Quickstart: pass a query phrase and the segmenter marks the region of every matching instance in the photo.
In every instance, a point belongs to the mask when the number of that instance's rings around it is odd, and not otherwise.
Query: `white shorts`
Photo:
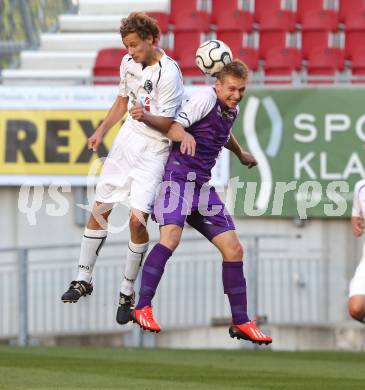
[[[362,259],[357,267],[354,275],[350,283],[349,288],[349,297],[351,297],[355,295],[365,295],[365,246],[364,244],[363,255]]]
[[[135,208],[146,213],[151,213],[153,208],[156,192],[161,182],[165,164],[169,154],[170,148],[168,141],[161,141],[135,131],[128,122],[124,123],[115,139],[112,147],[104,163],[96,189],[95,201],[106,203],[116,203],[121,202],[125,203],[130,207]]]

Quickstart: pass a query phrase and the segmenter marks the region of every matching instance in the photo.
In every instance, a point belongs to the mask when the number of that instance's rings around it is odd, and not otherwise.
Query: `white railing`
[[[76,304],[65,304],[59,299],[75,275],[79,245],[52,246],[39,248],[0,249],[0,339],[17,338],[19,344],[28,344],[29,337],[60,336],[82,334],[122,333],[131,330],[132,324],[122,327],[115,322],[121,274],[124,260],[125,243],[110,243],[103,248],[94,273],[94,293],[89,297],[83,298]],[[286,250],[269,250],[265,242],[275,236],[251,236],[242,238],[245,246],[245,271],[248,289],[250,317],[257,315],[271,323],[306,324],[324,324],[329,321],[325,308],[328,302],[326,261],[319,258],[294,257]],[[173,329],[204,326],[230,322],[230,311],[227,298],[223,293],[221,277],[221,259],[216,249],[206,240],[189,238],[183,242],[169,262],[154,302],[156,315],[164,329]],[[274,242],[284,243],[297,238],[278,235]]]

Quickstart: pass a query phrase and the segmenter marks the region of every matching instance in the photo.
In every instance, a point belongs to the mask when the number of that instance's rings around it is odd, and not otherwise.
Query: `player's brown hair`
[[[217,79],[221,81],[222,82],[224,78],[228,75],[235,77],[240,79],[247,80],[249,71],[247,65],[243,62],[240,60],[236,59],[225,65],[221,71],[216,75]]]
[[[139,37],[143,40],[147,39],[149,35],[153,37],[153,43],[157,43],[160,37],[160,30],[158,26],[157,21],[153,18],[142,12],[133,12],[128,15],[128,17],[121,20],[120,33],[123,39],[127,35],[131,33],[137,33]]]

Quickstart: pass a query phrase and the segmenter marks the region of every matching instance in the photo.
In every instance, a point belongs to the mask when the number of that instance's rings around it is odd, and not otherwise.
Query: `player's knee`
[[[244,250],[242,245],[238,240],[235,244],[230,247],[228,255],[228,260],[233,261],[241,261],[243,260]]]
[[[161,235],[160,242],[163,245],[167,247],[171,250],[174,251],[179,244],[180,243],[181,233],[181,229],[179,228],[172,228],[168,230],[168,231]]]
[[[131,232],[132,232],[137,235],[144,234],[146,231],[146,223],[142,220],[133,215],[131,215],[129,224]]]
[[[363,304],[354,303],[350,303],[348,308],[350,316],[354,319],[362,322],[365,317],[365,309]]]

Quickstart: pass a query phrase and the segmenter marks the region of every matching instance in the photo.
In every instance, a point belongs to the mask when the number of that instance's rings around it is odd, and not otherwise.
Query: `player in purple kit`
[[[233,221],[213,187],[208,186],[211,175],[211,171],[223,146],[227,147],[237,155],[242,163],[250,168],[257,164],[253,156],[241,148],[231,133],[232,127],[238,113],[238,104],[243,97],[247,82],[248,72],[246,65],[237,60],[230,63],[218,74],[215,89],[203,90],[193,95],[183,103],[180,111],[171,128],[179,129],[183,128],[195,137],[196,145],[195,151],[189,146],[186,151],[185,144],[174,143],[165,168],[163,183],[154,206],[154,216],[160,227],[160,241],[151,251],[146,260],[143,268],[139,302],[131,314],[132,320],[146,330],[157,332],[162,330],[153,316],[151,303],[164,270],[165,264],[179,244],[185,222],[192,226],[214,244],[223,255],[222,274],[224,292],[228,295],[232,314],[232,324],[229,330],[230,336],[253,341],[251,342],[268,344],[272,342],[271,337],[264,335],[257,327],[254,321],[250,321],[247,315],[246,285],[243,270],[243,249],[236,232]]]

